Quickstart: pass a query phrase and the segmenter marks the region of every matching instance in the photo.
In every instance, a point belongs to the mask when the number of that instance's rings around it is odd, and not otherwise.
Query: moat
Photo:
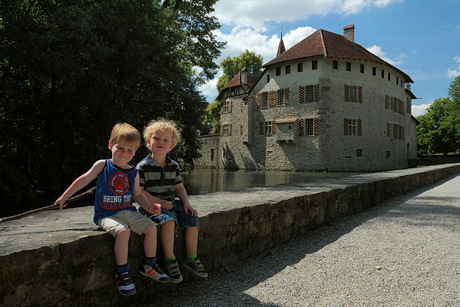
[[[320,179],[335,178],[341,178],[354,175],[359,173],[347,172],[303,172],[281,171],[235,170],[213,169],[196,169],[182,175],[185,186],[189,195],[205,194],[222,191],[231,191],[244,189],[252,187],[271,186],[282,184],[297,183],[303,183]]]

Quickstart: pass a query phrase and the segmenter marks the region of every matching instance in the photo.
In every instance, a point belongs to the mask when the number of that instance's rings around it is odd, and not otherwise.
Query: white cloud
[[[404,56],[406,55],[399,55],[398,58],[399,60],[395,61],[390,59],[386,57],[386,53],[384,52],[380,46],[375,45],[366,49],[390,64],[394,66],[395,66],[399,65],[403,63],[402,58],[406,57]]]
[[[460,58],[459,56],[455,56],[454,59],[458,66],[456,69],[449,69],[447,73],[448,77],[450,78],[454,78],[460,75]]]
[[[431,104],[430,102],[430,104],[412,105],[412,114],[414,117],[418,117],[419,116],[427,113],[427,109]]]
[[[248,26],[256,28],[261,28],[265,27],[264,23],[269,21],[276,22],[293,22],[298,20],[302,20],[314,15],[343,14],[348,15],[358,13],[369,7],[375,6],[381,8],[391,4],[401,2],[401,0],[311,0],[307,1],[303,0],[290,0],[287,6],[285,1],[273,0],[247,0],[243,1],[225,0],[219,0],[215,6],[215,15],[222,24],[235,26],[238,25]]]

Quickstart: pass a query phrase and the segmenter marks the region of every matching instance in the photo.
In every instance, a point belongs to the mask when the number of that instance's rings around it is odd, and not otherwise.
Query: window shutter
[[[319,118],[314,118],[314,134],[315,136],[319,135]]]
[[[261,93],[257,93],[256,100],[256,104],[258,109],[262,108],[261,107],[262,94]]]
[[[320,88],[319,84],[316,84],[314,87],[314,100],[315,102],[319,102],[320,98]]]
[[[289,104],[289,88],[285,88],[287,89],[284,89],[284,104],[287,105]]]
[[[264,122],[259,122],[259,134],[262,135],[264,134]]]
[[[232,102],[232,99],[229,103],[229,113],[232,113],[233,100]]]
[[[298,135],[301,136],[299,137],[304,136],[304,119],[299,119],[299,128]]]
[[[277,125],[273,122],[271,128],[271,132],[272,134],[276,134],[276,129]]]
[[[276,104],[276,91],[270,91],[268,94],[268,106],[270,107],[274,107]]]
[[[362,136],[362,120],[360,119],[358,119],[358,136]]]
[[[362,93],[362,86],[358,86],[358,102],[361,103],[363,102]]]
[[[229,124],[228,129],[228,135],[231,136],[232,134],[232,124]]]
[[[346,85],[345,83],[344,88],[344,98],[345,102],[349,102],[349,85]]]
[[[299,86],[299,103],[301,104],[305,102],[305,87],[303,86]]]
[[[346,117],[344,120],[344,128],[343,126],[344,130],[344,134],[346,137],[349,133],[348,120]]]

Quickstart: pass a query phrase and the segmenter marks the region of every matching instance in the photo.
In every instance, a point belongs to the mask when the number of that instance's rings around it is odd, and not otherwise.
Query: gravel
[[[364,212],[338,220],[333,224],[318,229],[297,240],[293,240],[264,255],[252,258],[234,266],[211,272],[207,279],[196,279],[172,286],[171,290],[155,299],[144,307],[163,306],[204,306],[208,307],[241,306],[460,306],[460,174],[380,205]]]

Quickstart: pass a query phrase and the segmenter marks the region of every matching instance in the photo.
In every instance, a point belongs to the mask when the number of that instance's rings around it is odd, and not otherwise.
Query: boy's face
[[[130,143],[123,141],[125,140],[120,140],[115,144],[111,144],[113,143],[109,142],[109,148],[112,152],[112,159],[114,164],[118,166],[123,167],[127,165],[133,158],[137,150],[137,147]]]
[[[153,154],[163,154],[165,155],[172,150],[175,146],[173,143],[172,136],[172,132],[169,131],[157,130],[147,141],[148,144],[150,149]]]

